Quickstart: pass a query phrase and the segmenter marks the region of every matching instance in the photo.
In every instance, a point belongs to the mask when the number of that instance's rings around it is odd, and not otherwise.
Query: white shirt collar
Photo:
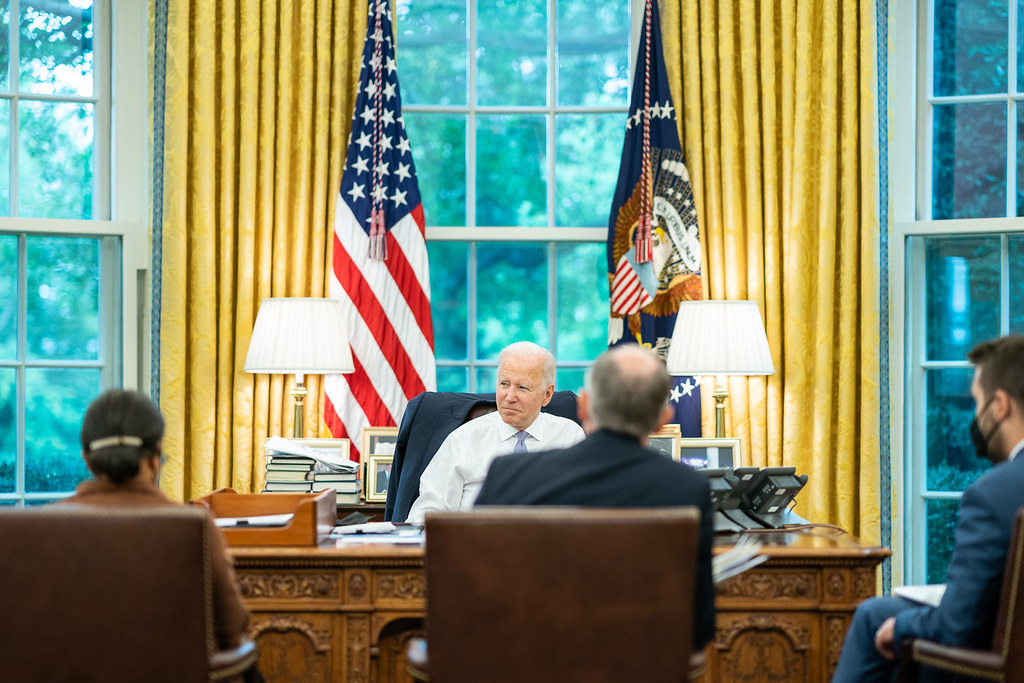
[[[1007,459],[1007,462],[1012,462],[1015,458],[1024,448],[1024,440],[1022,440],[1016,444],[1010,452]]]

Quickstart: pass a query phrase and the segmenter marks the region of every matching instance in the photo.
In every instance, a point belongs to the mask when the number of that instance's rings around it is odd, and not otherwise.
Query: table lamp
[[[679,307],[666,363],[668,372],[673,375],[716,375],[716,384],[714,393],[716,421],[716,439],[725,437],[725,423],[724,404],[728,395],[724,375],[771,375],[774,370],[763,323],[756,303],[751,301],[701,300],[682,302]]]
[[[337,300],[326,298],[267,298],[260,303],[244,366],[245,372],[271,374],[295,374],[295,384],[292,393],[294,404],[294,439],[303,437],[303,400],[307,392],[303,382],[305,374],[347,374],[355,371],[341,304]]]

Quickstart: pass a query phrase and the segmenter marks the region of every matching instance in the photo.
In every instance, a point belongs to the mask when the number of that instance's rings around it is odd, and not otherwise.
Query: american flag
[[[335,221],[330,296],[340,301],[345,308],[355,367],[354,374],[325,377],[325,422],[335,438],[352,438],[353,458],[358,458],[359,438],[363,427],[398,425],[409,399],[436,386],[428,266],[423,212],[412,156],[402,117],[393,40],[391,11],[387,0],[370,0],[361,74]]]
[[[607,249],[610,296],[609,346],[625,343],[641,343],[666,357],[680,301],[702,298],[700,241],[693,195],[679,140],[675,113],[667,79],[661,47],[657,0],[647,0],[618,180],[610,215]],[[675,377],[670,398],[683,436],[701,436],[699,377]]]

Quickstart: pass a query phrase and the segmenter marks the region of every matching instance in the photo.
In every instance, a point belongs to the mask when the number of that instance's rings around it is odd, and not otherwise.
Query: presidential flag
[[[680,301],[702,299],[700,241],[693,195],[677,132],[676,112],[673,106],[662,55],[657,1],[647,0],[619,174],[610,216],[607,246],[610,299],[609,346],[625,343],[639,343],[666,357]],[[699,377],[675,377],[670,398],[683,436],[701,436]]]
[[[340,301],[345,309],[355,368],[354,374],[325,377],[325,422],[335,438],[351,438],[353,458],[357,457],[363,427],[398,425],[409,399],[426,390],[435,390],[435,373],[428,265],[423,212],[413,161],[402,117],[393,41],[391,9],[387,0],[370,0],[360,80],[335,219],[330,296]]]

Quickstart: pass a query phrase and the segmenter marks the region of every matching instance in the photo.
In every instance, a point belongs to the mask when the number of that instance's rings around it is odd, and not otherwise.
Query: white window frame
[[[43,219],[0,216],[0,232],[32,235],[112,237],[119,242],[119,250],[101,245],[101,269],[116,268],[100,284],[100,299],[120,298],[120,321],[101,321],[101,337],[111,338],[115,329],[121,332],[109,342],[115,346],[111,367],[103,368],[103,385],[149,391],[150,361],[147,351],[150,341],[151,292],[150,195],[151,165],[149,119],[148,35],[149,31],[148,4],[134,0],[96,0],[94,19],[97,36],[109,36],[109,41],[97,40],[94,44],[96,123],[95,159],[96,175],[95,215],[103,218],[92,220]],[[18,405],[17,467],[24,470],[24,396]],[[53,499],[53,494],[26,494],[21,488],[13,494],[0,494],[0,501],[27,501]],[[16,206],[16,170],[12,153],[12,206]],[[12,136],[12,148],[16,147],[16,137]]]
[[[891,224],[881,228],[889,230],[889,354],[890,362],[889,389],[891,398],[890,427],[891,478],[893,490],[880,493],[892,496],[894,517],[892,531],[894,585],[925,582],[926,532],[925,504],[927,499],[958,499],[960,494],[925,494],[925,404],[919,398],[925,395],[925,368],[936,364],[924,362],[924,250],[908,247],[914,237],[1024,233],[1024,218],[1011,217],[1016,213],[1016,125],[1007,126],[1007,218],[931,220],[931,108],[920,103],[949,103],[961,101],[981,101],[976,97],[931,97],[930,72],[933,44],[929,29],[932,0],[914,2],[889,4],[890,49],[888,63],[890,134],[888,142],[889,189]],[[1015,69],[1016,41],[1011,30],[1008,57],[1011,69]],[[1009,100],[1008,107],[1017,108],[1022,97],[997,96],[986,100]],[[1015,26],[1016,3],[1010,3],[1010,26]],[[1002,301],[1003,333],[1007,330],[1007,308]]]

